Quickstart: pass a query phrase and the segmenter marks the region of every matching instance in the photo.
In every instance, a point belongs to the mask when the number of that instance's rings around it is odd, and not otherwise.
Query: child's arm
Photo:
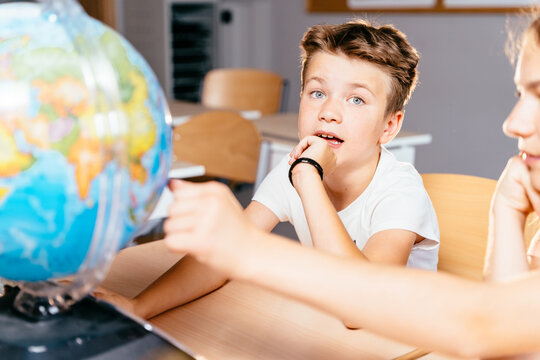
[[[355,245],[338,215],[325,190],[322,182],[315,168],[311,165],[302,163],[296,166],[293,173],[293,182],[302,203],[314,247],[342,256],[354,256],[365,260],[367,259],[361,251]]]
[[[524,236],[525,221],[529,212],[533,210],[533,205],[540,203],[538,194],[531,188],[529,171],[526,165],[520,157],[516,156],[510,159],[498,182],[491,206],[489,236],[484,273],[486,278],[490,280],[504,280],[529,270],[529,266],[526,255]],[[534,258],[538,250],[536,246],[537,242],[532,242],[530,251]]]
[[[320,178],[314,168],[307,164],[300,164],[304,169],[298,170],[310,173],[295,178],[295,186],[298,190],[306,215],[314,247],[342,256],[352,256],[371,261],[390,264],[406,265],[414,242],[423,239],[414,232],[398,229],[380,231],[371,236],[362,250],[355,245],[325,192]]]
[[[518,281],[503,283],[478,283],[439,273],[371,264],[335,256],[304,247],[271,234],[263,233],[252,225],[242,216],[227,188],[220,184],[184,184],[180,196],[194,201],[180,201],[184,231],[166,235],[166,243],[173,251],[190,253],[202,262],[213,266],[233,278],[250,282],[315,306],[346,321],[356,322],[376,333],[425,348],[465,357],[496,356],[540,350],[540,336],[537,331],[537,320],[540,316],[540,303],[534,299],[540,298],[540,273],[535,273]],[[209,203],[216,211],[206,211]]]
[[[329,198],[316,168],[309,164],[299,163],[294,168],[291,175],[292,182],[301,200],[314,247],[343,256],[352,256],[367,260],[365,256],[356,246],[349,235]],[[325,141],[314,136],[308,136],[300,141],[291,153],[290,163],[300,157],[307,157],[313,159],[319,163],[323,169],[323,173],[327,175],[332,172],[336,164],[336,157]]]
[[[93,293],[96,297],[110,302],[140,317],[147,319],[174,307],[179,306],[204,295],[222,286],[228,279],[212,269],[200,263],[188,254],[180,260],[172,267],[134,298],[130,299],[100,287]],[[272,212],[263,205],[257,202],[252,202],[244,211],[245,216],[259,229],[269,233],[279,220]],[[176,231],[177,216],[172,205],[165,229],[170,234]],[[171,189],[173,193],[177,185],[176,181],[171,181]]]
[[[191,256],[186,255],[167,271],[146,288],[138,295],[132,299],[120,295],[104,288],[99,288],[92,294],[98,298],[107,301],[121,308],[142,318],[147,319],[151,318],[163,312],[202,296],[222,286],[228,280],[224,275],[205,265],[199,262]]]
[[[258,228],[266,232],[272,231],[279,221],[279,219],[272,211],[262,204],[256,201],[251,201],[244,211],[244,213],[249,220]]]
[[[399,229],[381,231],[370,237],[363,250],[359,250],[343,224],[328,196],[317,170],[310,164],[301,163],[295,166],[292,175],[294,186],[301,199],[313,242],[314,247],[342,256],[352,256],[371,261],[391,264],[406,265],[412,246],[416,241],[423,239],[413,232]],[[323,168],[325,173],[330,173],[335,165],[335,156],[324,140],[311,136],[303,139],[291,154],[291,162],[298,157],[303,156],[315,159]]]

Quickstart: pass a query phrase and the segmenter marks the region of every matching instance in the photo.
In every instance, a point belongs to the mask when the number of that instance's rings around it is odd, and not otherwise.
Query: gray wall
[[[513,83],[513,69],[504,53],[506,37],[505,24],[508,16],[501,14],[368,14],[369,18],[381,24],[391,23],[407,34],[409,40],[418,50],[422,57],[419,65],[420,83],[407,106],[403,130],[431,133],[433,137],[432,144],[418,147],[416,167],[421,172],[450,172],[497,178],[504,167],[509,156],[516,153],[516,141],[505,137],[501,130],[502,123],[515,102],[515,89]],[[304,8],[304,0],[272,0],[272,18],[274,25],[272,37],[272,69],[289,79],[290,84],[289,91],[288,110],[296,112],[299,102],[299,40],[308,26],[318,23],[335,23],[349,20],[355,14],[308,14]]]
[[[383,14],[369,13],[368,17],[380,24],[391,23],[407,34],[409,40],[418,50],[422,57],[419,65],[420,83],[406,108],[403,130],[430,133],[434,142],[417,148],[416,167],[421,172],[450,172],[497,178],[509,157],[517,152],[516,141],[505,137],[501,130],[501,125],[515,102],[512,68],[504,53],[506,38],[505,21],[516,18],[501,14]],[[266,0],[272,4],[268,19],[257,19],[252,23],[265,24],[269,21],[272,25],[269,44],[267,38],[259,45],[270,47],[271,60],[263,66],[281,74],[289,80],[288,111],[297,111],[299,100],[299,75],[300,69],[298,44],[306,28],[317,23],[338,23],[363,14],[344,13],[310,14],[305,11],[305,0]],[[128,5],[129,12],[120,11],[120,17],[132,17],[135,4],[143,0],[115,0],[121,5]],[[126,19],[122,18],[119,24],[122,31],[126,26]],[[149,26],[157,26],[159,31],[164,24],[154,22]],[[155,11],[162,13],[159,2],[155,6]],[[253,48],[257,52],[262,48]],[[253,0],[237,0],[249,2]]]

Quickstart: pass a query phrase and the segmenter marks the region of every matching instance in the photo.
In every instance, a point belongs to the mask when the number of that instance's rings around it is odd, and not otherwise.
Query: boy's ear
[[[404,111],[398,111],[392,114],[391,114],[385,119],[385,123],[383,132],[379,139],[379,144],[385,144],[391,141],[399,132],[401,128],[404,115]]]

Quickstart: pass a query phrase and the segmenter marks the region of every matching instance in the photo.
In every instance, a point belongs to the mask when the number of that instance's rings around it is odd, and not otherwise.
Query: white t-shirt
[[[414,244],[406,266],[431,270],[436,270],[438,261],[439,231],[435,211],[423,185],[421,177],[411,164],[397,161],[393,155],[386,148],[382,147],[380,159],[371,182],[360,196],[338,214],[349,234],[359,249],[363,249],[368,239],[376,233],[384,230],[395,229],[409,230],[425,238],[421,242]],[[265,178],[252,199],[267,207],[282,221],[288,221],[293,225],[301,243],[305,245],[313,245],[300,197],[290,183],[288,177],[288,157],[286,156]]]

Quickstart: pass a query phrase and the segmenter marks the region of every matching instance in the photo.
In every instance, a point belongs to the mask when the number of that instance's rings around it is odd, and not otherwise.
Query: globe
[[[44,282],[71,276],[80,276],[71,284],[83,284],[109,261],[119,249],[126,245],[154,207],[167,180],[171,157],[171,122],[166,100],[156,77],[141,55],[118,33],[87,15],[76,1],[44,0],[0,3],[0,277],[8,282],[37,283],[33,291],[38,294]],[[54,296],[45,285],[47,296]]]

